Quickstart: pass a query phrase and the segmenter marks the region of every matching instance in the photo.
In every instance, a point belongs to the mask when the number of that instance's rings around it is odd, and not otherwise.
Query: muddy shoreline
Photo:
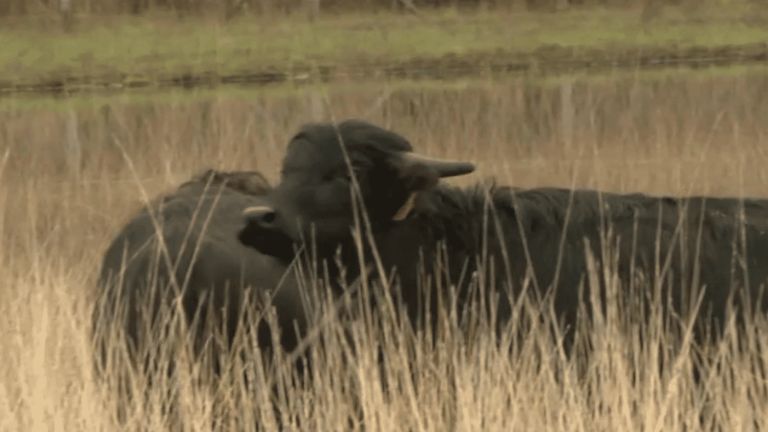
[[[685,68],[694,69],[740,65],[768,63],[768,44],[763,42],[742,45],[702,46],[678,46],[674,45],[606,48],[601,49],[545,45],[532,52],[513,52],[501,50],[412,58],[400,60],[374,59],[350,63],[326,64],[319,61],[314,64],[297,63],[290,65],[254,65],[251,70],[238,73],[219,74],[213,71],[150,76],[143,76],[115,73],[98,76],[65,76],[29,82],[0,81],[0,98],[18,94],[70,94],[88,92],[119,92],[131,89],[152,88],[212,88],[224,85],[249,85],[258,86],[287,83],[331,83],[337,81],[352,81],[402,79],[444,80],[472,76],[555,76],[575,73],[604,72],[610,70],[655,70],[667,68]]]

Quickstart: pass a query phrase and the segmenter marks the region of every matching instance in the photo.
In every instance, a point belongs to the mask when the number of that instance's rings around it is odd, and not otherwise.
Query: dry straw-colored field
[[[768,129],[768,73],[743,69],[740,73],[644,77],[631,75],[539,85],[523,82],[470,82],[460,86],[339,86],[310,93],[243,92],[235,95],[141,101],[57,102],[31,109],[23,102],[4,104],[0,117],[0,243],[0,431],[73,430],[160,430],[168,424],[160,402],[166,393],[159,386],[147,387],[139,377],[132,377],[136,392],[148,394],[149,404],[124,407],[122,423],[115,416],[114,380],[101,384],[93,376],[88,324],[100,257],[113,236],[140,206],[143,198],[170,189],[203,168],[260,169],[273,181],[277,181],[283,147],[299,125],[309,119],[362,117],[405,134],[423,154],[478,161],[478,172],[460,181],[467,183],[495,176],[499,182],[523,187],[555,185],[682,195],[693,194],[768,196]],[[636,337],[619,334],[609,325],[595,325],[590,332],[595,348],[587,360],[561,357],[548,332],[539,329],[518,340],[511,356],[487,333],[468,338],[447,331],[433,346],[395,330],[384,321],[377,335],[360,321],[351,332],[357,351],[353,352],[338,323],[326,324],[320,337],[326,342],[311,349],[316,371],[302,389],[289,384],[293,368],[288,363],[252,377],[248,387],[238,373],[212,388],[193,366],[169,384],[178,408],[174,415],[186,430],[256,430],[274,430],[278,424],[303,430],[351,430],[657,431],[767,428],[768,383],[750,368],[767,354],[753,348],[766,339],[756,326],[742,335],[742,348],[736,348],[732,333],[705,363],[703,384],[694,385],[689,357],[668,357],[661,372],[653,350],[639,348]],[[387,391],[378,375],[377,343],[383,347]],[[269,407],[270,387],[263,381],[278,382],[277,411]],[[662,343],[667,339],[652,325],[636,325]]]

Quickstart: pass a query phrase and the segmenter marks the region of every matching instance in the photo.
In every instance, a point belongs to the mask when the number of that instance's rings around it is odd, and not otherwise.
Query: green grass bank
[[[226,24],[220,19],[189,18],[181,21],[176,16],[159,14],[140,17],[78,15],[74,32],[64,34],[55,15],[42,15],[6,20],[0,27],[0,86],[5,92],[29,88],[95,84],[103,86],[187,85],[201,80],[214,83],[222,77],[246,77],[257,72],[264,81],[301,78],[310,71],[354,78],[356,74],[373,75],[382,70],[448,70],[502,62],[545,64],[564,63],[568,69],[576,59],[596,63],[637,58],[639,63],[657,58],[696,56],[707,58],[722,56],[739,58],[744,53],[761,62],[768,36],[768,13],[764,22],[755,8],[718,6],[689,10],[683,7],[667,7],[658,18],[642,23],[640,10],[577,9],[555,13],[509,12],[459,13],[454,10],[433,11],[420,16],[388,12],[321,16],[319,21],[309,24],[303,15],[276,17],[244,16]]]

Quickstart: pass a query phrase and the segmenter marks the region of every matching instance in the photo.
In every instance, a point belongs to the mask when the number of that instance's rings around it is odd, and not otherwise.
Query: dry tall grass
[[[134,104],[119,101],[74,111],[10,109],[0,113],[0,154],[5,154],[0,181],[0,276],[4,282],[0,302],[0,431],[118,429],[114,394],[93,377],[88,327],[97,269],[108,242],[139,207],[143,189],[150,196],[173,187],[203,168],[259,169],[276,182],[283,147],[298,125],[311,117],[362,117],[405,134],[423,154],[478,161],[478,173],[461,180],[470,183],[490,176],[518,186],[556,185],[682,195],[693,194],[767,196],[765,120],[768,116],[768,74],[761,72],[719,77],[707,76],[650,80],[628,77],[560,85],[485,82],[457,88],[336,87],[328,90],[324,112],[303,93],[290,96],[256,95],[178,103]],[[768,385],[751,367],[766,354],[754,348],[767,342],[759,324],[741,336],[740,346],[732,333],[714,353],[702,387],[694,386],[689,358],[671,356],[659,373],[654,350],[638,348],[639,333],[660,334],[658,326],[635,324],[628,336],[621,336],[609,322],[588,330],[596,346],[585,366],[560,355],[548,332],[537,328],[521,341],[514,338],[500,344],[517,344],[512,359],[492,336],[481,331],[468,340],[448,331],[435,346],[398,331],[385,318],[379,326],[352,325],[353,349],[337,321],[326,325],[310,355],[316,371],[302,389],[289,384],[294,370],[286,363],[264,373],[255,354],[248,369],[253,386],[246,386],[238,373],[213,389],[201,384],[196,369],[170,383],[185,430],[253,430],[259,422],[271,431],[280,423],[310,430],[362,429],[369,430],[549,430],[553,431],[634,430],[695,430],[720,425],[723,430],[748,430],[756,426],[768,427],[763,408],[768,401]],[[160,401],[168,396],[157,386],[148,388],[136,377],[136,391],[148,393],[149,405],[131,407],[122,427],[128,430],[161,430],[166,420]],[[377,346],[383,346],[387,392],[378,374]],[[269,406],[269,381],[278,383],[277,412]],[[129,171],[126,156],[136,168],[136,177]]]

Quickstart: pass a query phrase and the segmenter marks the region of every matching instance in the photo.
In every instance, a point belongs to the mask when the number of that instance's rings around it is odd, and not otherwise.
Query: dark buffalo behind
[[[284,244],[314,238],[321,257],[330,260],[340,245],[348,276],[356,277],[359,264],[351,231],[355,224],[351,188],[358,186],[385,273],[397,269],[400,290],[393,294],[402,299],[412,324],[422,325],[425,311],[437,317],[438,298],[435,281],[446,274],[443,287],[457,286],[459,307],[468,301],[467,281],[481,273],[495,281],[482,304],[494,304],[500,326],[506,325],[528,277],[534,299],[552,301],[556,317],[567,330],[566,345],[570,346],[580,309],[591,312],[591,289],[600,288],[599,298],[605,299],[603,279],[595,288],[588,278],[587,249],[598,261],[597,274],[603,275],[600,263],[617,263],[615,270],[625,293],[641,298],[651,298],[658,287],[657,303],[687,319],[698,298],[698,287],[705,286],[696,329],[699,339],[711,328],[722,329],[728,304],[764,311],[768,305],[761,289],[768,274],[768,200],[695,197],[689,199],[601,193],[596,191],[547,188],[524,190],[496,186],[452,187],[440,182],[441,178],[466,174],[474,169],[473,164],[430,159],[412,153],[412,146],[404,137],[364,122],[351,120],[337,124],[313,124],[303,127],[289,144],[283,166],[281,183],[268,195],[269,205],[246,210],[247,227],[239,234],[242,242],[287,262],[294,257]],[[447,268],[434,268],[435,259],[443,246]],[[431,288],[425,291],[419,288],[422,275],[433,275]],[[420,277],[419,262],[426,266]]]
[[[182,185],[177,191],[158,198],[131,220],[112,242],[105,254],[99,281],[100,297],[94,312],[94,330],[101,343],[108,344],[110,335],[115,335],[115,328],[124,331],[134,361],[145,366],[152,362],[149,356],[158,354],[150,345],[159,341],[168,324],[159,318],[167,318],[176,307],[174,301],[180,301],[185,322],[192,330],[195,354],[200,354],[205,346],[217,348],[231,343],[245,311],[245,320],[263,318],[264,299],[269,297],[276,311],[281,333],[280,343],[290,352],[297,344],[296,325],[302,333],[306,326],[306,316],[299,283],[286,264],[237,242],[237,234],[243,225],[241,214],[248,207],[263,204],[262,197],[271,187],[259,172],[221,172],[210,170]],[[266,349],[272,346],[271,332],[263,319],[258,326],[258,345]],[[217,333],[210,330],[216,330],[227,339],[212,337]],[[259,308],[245,308],[246,303]]]

